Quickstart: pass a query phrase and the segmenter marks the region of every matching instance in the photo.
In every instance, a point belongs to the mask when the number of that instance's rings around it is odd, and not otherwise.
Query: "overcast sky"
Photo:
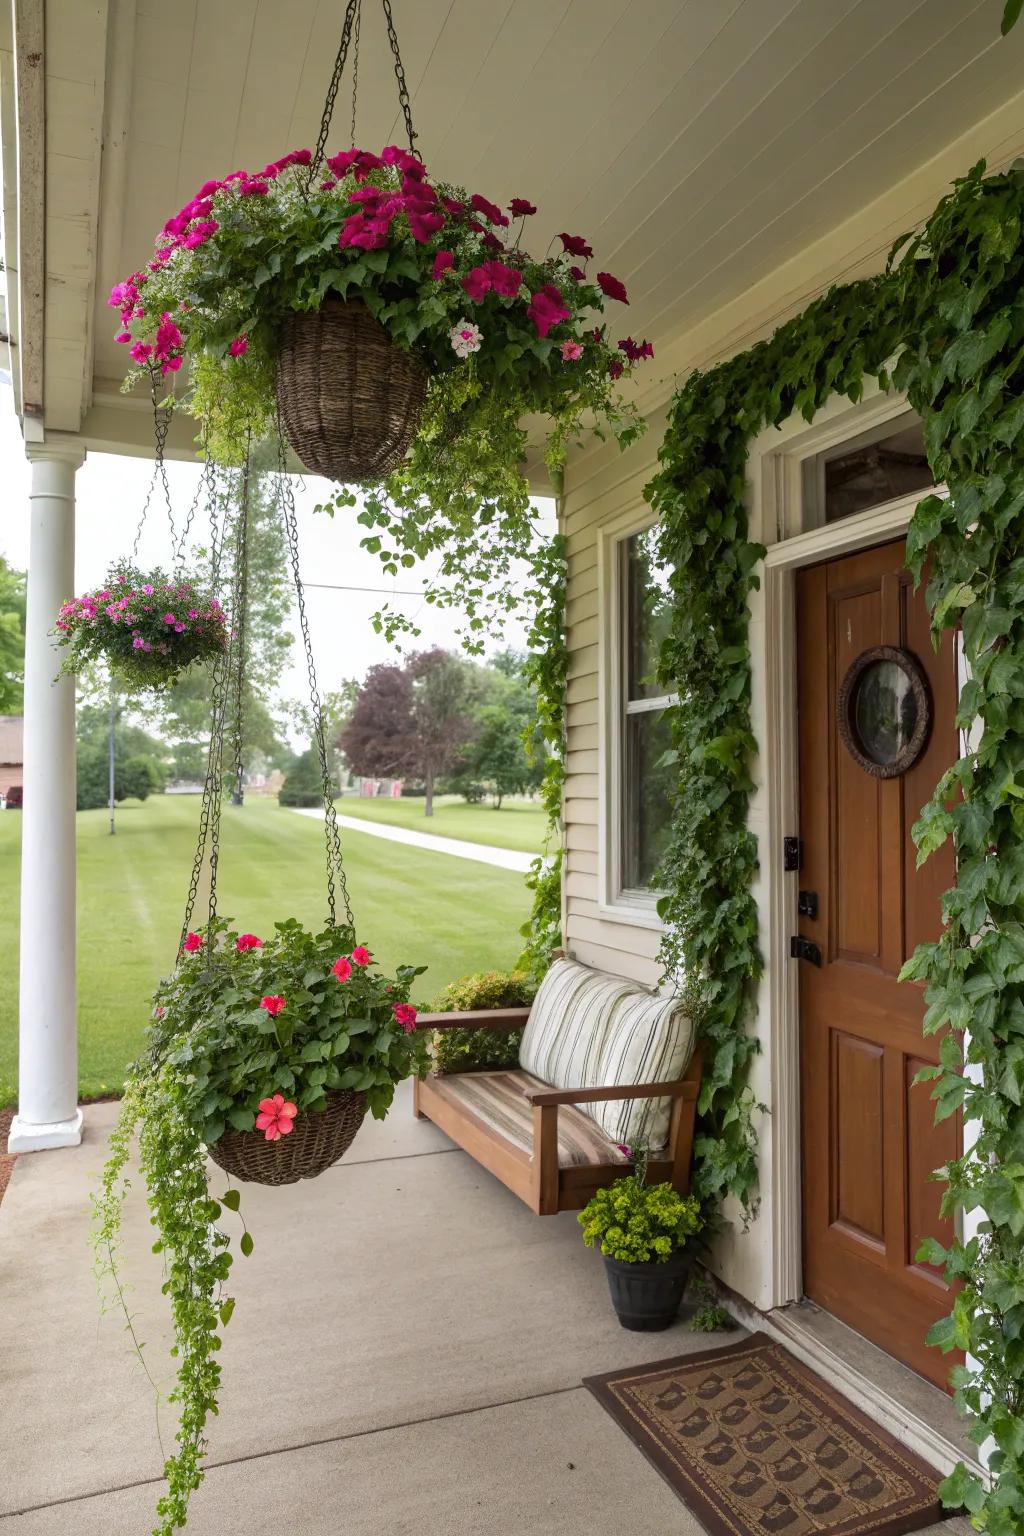
[[[394,659],[394,651],[373,630],[369,619],[393,588],[421,590],[425,582],[421,570],[404,571],[393,583],[382,572],[379,560],[358,547],[366,530],[356,522],[355,507],[329,517],[314,515],[313,508],[328,496],[329,483],[312,475],[296,485],[302,580],[386,591],[328,591],[307,586],[307,606],[320,689],[331,690],[345,677],[362,677],[371,664]],[[111,560],[130,552],[152,470],[152,461],[117,455],[90,454],[77,476],[76,594],[101,581]],[[29,472],[10,388],[0,384],[0,507],[0,552],[17,568],[27,568]],[[416,595],[392,600],[423,629],[418,647],[457,645],[455,616],[442,615]],[[170,564],[170,537],[164,507],[154,498],[140,548],[141,563]],[[199,474],[198,465],[170,463],[169,476],[178,524],[190,505]],[[305,670],[295,653],[282,692],[302,699],[306,693]],[[504,644],[524,645],[523,627],[511,624]],[[554,503],[541,501],[545,523],[553,527]],[[195,523],[198,542],[204,542],[202,513]]]

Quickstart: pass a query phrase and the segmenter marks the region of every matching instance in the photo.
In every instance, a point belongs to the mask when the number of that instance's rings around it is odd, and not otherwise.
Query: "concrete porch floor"
[[[287,1530],[297,1536],[521,1536],[556,1532],[595,1536],[695,1536],[703,1529],[580,1383],[589,1374],[708,1346],[681,1323],[663,1335],[628,1334],[613,1319],[600,1259],[583,1247],[573,1215],[538,1219],[426,1122],[414,1122],[406,1090],[383,1125],[368,1120],[346,1158],[320,1179],[279,1191],[245,1186],[242,1207],[257,1246],[251,1259],[236,1258],[231,1287],[238,1306],[224,1339],[221,1414],[210,1424],[209,1472],[194,1500],[188,1530],[198,1536],[246,1536]],[[20,1157],[0,1214],[0,1536],[135,1536],[151,1529],[162,1464],[151,1390],[115,1311],[100,1319],[88,1245],[89,1199],[117,1106],[89,1107],[82,1147]],[[125,1273],[150,1369],[165,1390],[171,1384],[159,1269],[140,1185],[126,1212]],[[930,1528],[934,1536],[958,1536],[970,1527],[957,1520]],[[171,1410],[161,1413],[165,1447],[174,1441]]]

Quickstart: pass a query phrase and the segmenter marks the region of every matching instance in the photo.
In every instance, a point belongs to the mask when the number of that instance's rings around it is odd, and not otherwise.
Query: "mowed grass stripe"
[[[85,1097],[118,1091],[126,1066],[140,1049],[153,983],[173,962],[188,886],[200,810],[198,797],[159,796],[117,808],[117,836],[109,837],[106,811],[78,814],[78,846],[80,1091]],[[417,989],[416,1001],[424,1002],[449,981],[476,969],[511,966],[523,943],[517,931],[529,912],[529,894],[520,875],[438,853],[386,843],[369,835],[342,832],[342,843],[359,940],[370,946],[386,969],[404,962],[429,966]],[[249,932],[267,932],[275,921],[292,915],[307,924],[322,925],[327,913],[323,825],[251,796],[241,810],[226,804],[222,814],[219,910]],[[20,815],[0,814],[0,1104],[14,1102],[16,1077],[18,926]],[[196,906],[195,925],[205,922],[207,891],[204,883]]]

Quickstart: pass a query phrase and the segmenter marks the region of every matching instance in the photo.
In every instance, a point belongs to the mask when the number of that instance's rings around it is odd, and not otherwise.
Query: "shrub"
[[[312,747],[299,756],[287,774],[278,795],[279,805],[287,807],[318,807],[323,805],[324,793],[318,751]]]
[[[596,1192],[577,1218],[583,1229],[584,1242],[589,1248],[599,1244],[602,1255],[626,1262],[665,1262],[699,1231],[703,1224],[698,1201],[692,1196],[682,1197],[669,1182],[648,1186],[645,1181],[645,1162],[641,1157],[633,1173]]]
[[[517,1067],[522,1028],[509,1031],[458,1029],[437,1032],[434,1037],[433,1049],[436,1071],[447,1074],[467,1071],[508,1069]],[[445,987],[432,1002],[430,1011],[443,1013],[524,1006],[531,1004],[537,987],[524,973],[492,970],[463,977]]]

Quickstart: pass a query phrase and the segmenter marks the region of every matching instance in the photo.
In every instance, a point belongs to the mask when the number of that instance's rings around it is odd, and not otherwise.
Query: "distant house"
[[[0,795],[5,795],[12,785],[21,785],[23,781],[23,716],[0,715]]]

